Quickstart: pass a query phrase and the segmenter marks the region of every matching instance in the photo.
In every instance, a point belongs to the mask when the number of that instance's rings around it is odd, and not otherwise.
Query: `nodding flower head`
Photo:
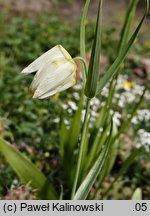
[[[70,55],[61,45],[57,45],[42,55],[34,61],[27,67],[22,71],[23,74],[27,74],[31,73],[36,72],[36,73],[33,80],[31,84],[31,90],[33,93],[33,98],[43,99],[51,96],[57,93],[67,89],[73,86],[76,82],[76,68],[77,70],[76,64]]]

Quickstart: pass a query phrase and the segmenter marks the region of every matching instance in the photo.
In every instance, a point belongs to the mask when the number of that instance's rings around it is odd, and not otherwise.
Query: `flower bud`
[[[42,55],[34,61],[27,67],[22,71],[22,73],[27,74],[31,73],[36,72],[36,73],[31,85],[31,90],[33,93],[33,98],[36,98],[43,99],[53,95],[57,93],[67,89],[72,86],[76,83],[76,69],[77,69],[76,65],[74,61],[70,55],[61,45],[57,45]]]

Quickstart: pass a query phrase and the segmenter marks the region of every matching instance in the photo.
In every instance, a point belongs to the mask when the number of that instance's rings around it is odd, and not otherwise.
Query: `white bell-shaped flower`
[[[36,73],[31,85],[31,91],[34,93],[33,98],[37,98],[42,99],[46,98],[64,90],[67,89],[72,86],[76,83],[76,68],[77,70],[76,64],[70,55],[61,45],[57,45],[42,55],[34,61],[27,67],[22,71],[22,73],[27,74],[31,73],[36,72]]]

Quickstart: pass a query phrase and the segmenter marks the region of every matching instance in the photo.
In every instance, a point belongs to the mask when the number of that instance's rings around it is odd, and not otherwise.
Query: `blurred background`
[[[55,180],[56,184],[60,185],[61,181],[58,174],[60,170],[59,147],[59,131],[60,127],[59,123],[61,114],[66,117],[66,125],[76,109],[75,106],[79,99],[80,86],[75,89],[70,89],[47,100],[40,101],[31,99],[31,95],[29,92],[29,86],[33,77],[29,76],[25,77],[19,74],[21,70],[41,54],[57,44],[61,44],[74,56],[79,55],[79,28],[81,15],[85,0],[44,0],[0,0],[0,135],[14,145],[28,156],[46,175]],[[130,53],[123,72],[126,75],[121,82],[125,82],[136,83],[136,91],[132,92],[125,106],[121,107],[116,111],[125,115],[129,113],[140,88],[143,88],[145,81],[149,81],[150,75],[150,17],[148,16],[137,39]],[[103,57],[102,62],[104,69],[115,59],[118,41],[128,2],[128,0],[104,0],[103,21],[102,50]],[[144,154],[140,161],[135,163],[113,191],[112,196],[115,199],[129,199],[136,187],[142,187],[144,199],[148,199],[150,194],[149,180],[150,176],[149,170],[150,170],[149,154],[146,157]],[[113,171],[116,172],[118,166],[132,148],[134,143],[139,143],[140,136],[145,136],[150,137],[150,113],[149,96],[148,94],[142,107],[143,113],[139,112],[140,117],[132,127],[131,131],[122,138],[125,144],[118,157],[118,162]],[[2,155],[0,155],[0,197],[10,198],[9,196],[10,190],[20,186],[20,182],[10,167],[6,162]],[[86,45],[89,53],[94,33],[94,23],[97,11],[97,0],[92,0],[89,12],[89,18],[87,22]],[[136,16],[133,28],[137,25],[144,11],[144,1],[140,1],[137,8]],[[112,180],[108,178],[104,185],[104,189]],[[139,133],[141,129],[145,131],[146,135]],[[121,92],[127,91],[124,87]],[[134,94],[134,99],[131,95]]]

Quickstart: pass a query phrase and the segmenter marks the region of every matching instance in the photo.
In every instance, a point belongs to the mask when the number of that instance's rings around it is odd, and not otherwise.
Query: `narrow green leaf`
[[[80,167],[82,168],[80,168],[79,177],[78,185],[80,185],[84,177],[84,170],[86,166],[87,168],[87,156],[88,144],[89,140],[88,137],[89,131],[89,127],[87,127],[85,133],[85,137],[83,147],[83,151],[82,156],[81,163]]]
[[[63,159],[64,157],[65,151],[64,153],[65,149],[65,146],[67,142],[68,132],[68,130],[64,122],[64,121],[63,117],[61,121],[60,136],[60,154]]]
[[[121,30],[121,33],[118,48],[117,54],[120,54],[123,47],[125,47],[129,39],[131,28],[134,18],[135,14],[135,10],[138,2],[138,0],[130,0],[128,6],[127,12],[125,17],[123,26]],[[108,102],[109,106],[111,106],[114,94],[115,94],[115,92],[117,84],[118,75],[121,70],[121,68],[119,68],[112,80],[110,84],[109,91],[110,92],[109,96],[107,100],[107,104]]]
[[[32,188],[37,190],[37,194],[40,199],[44,199],[45,200],[47,199],[54,200],[58,198],[57,194],[54,188],[50,183],[46,177],[42,174],[34,164],[30,162],[28,158],[26,157],[21,153],[13,146],[4,140],[0,138],[0,150],[3,154],[8,162],[14,170],[19,177],[21,179],[22,183],[26,184],[30,183],[30,185]]]
[[[79,149],[78,158],[77,162],[75,175],[74,178],[74,179],[72,190],[71,197],[72,200],[74,196],[76,191],[79,179],[79,176],[82,163],[82,159],[85,147],[83,146],[87,143],[85,142],[87,133],[87,128],[89,125],[89,121],[90,105],[90,99],[87,99],[86,102],[86,109],[84,118],[82,131],[81,136],[80,145]]]
[[[88,160],[86,164],[87,168],[87,169],[91,168],[95,159],[100,153],[103,146],[106,142],[108,134],[110,130],[110,126],[109,124],[107,128],[106,126],[106,129],[102,132],[100,131],[96,134],[95,138],[92,143],[92,147],[90,151],[89,152],[88,156]]]
[[[69,134],[68,139],[69,146],[67,147],[69,148],[71,152],[70,153],[74,150],[74,148],[78,141],[81,128],[82,124],[81,118],[83,105],[83,95],[82,93],[81,98],[78,104],[78,109],[75,114],[70,126]]]
[[[84,7],[81,20],[80,31],[80,55],[86,62],[86,54],[85,39],[85,35],[86,23],[88,10],[90,2],[90,0],[87,0]],[[84,83],[86,80],[86,71],[84,66],[82,66],[82,76]]]
[[[94,200],[96,196],[98,191],[101,186],[102,183],[105,178],[110,172],[112,168],[113,167],[118,153],[119,147],[119,140],[118,140],[114,142],[113,138],[117,132],[117,128],[114,122],[113,127],[113,129],[111,142],[108,154],[109,155],[105,164],[100,174],[97,179],[97,183],[95,187],[95,189],[93,194],[93,198]]]
[[[94,97],[96,93],[97,85],[99,77],[100,61],[101,43],[101,32],[102,14],[102,0],[99,0],[99,4],[97,16],[97,20],[95,34],[92,50],[90,62],[88,72],[87,80],[85,88],[85,95],[89,98],[90,98]]]
[[[133,194],[132,196],[132,200],[142,200],[142,192],[141,188],[137,188]]]
[[[62,184],[61,187],[61,194],[60,192],[59,200],[63,200],[64,190]]]
[[[107,134],[109,133],[110,129],[110,124],[111,116],[107,113],[109,113],[109,107],[106,102],[105,104],[106,105],[102,107],[100,111],[98,116],[97,117],[94,125],[91,132],[89,141],[90,145],[88,151],[88,161],[86,166],[87,168],[88,169],[92,167],[94,159],[98,156],[101,150],[101,149],[105,143],[107,139]]]
[[[88,153],[90,153],[92,148],[93,148],[93,144],[91,143],[94,143],[97,138],[98,140],[97,136],[99,136],[100,132],[100,130],[103,130],[103,128],[107,115],[108,112],[106,104],[105,105],[105,106],[101,108],[92,128],[91,129],[89,141],[89,145],[90,144],[88,148]]]
[[[119,140],[114,141],[113,138],[116,134],[117,132],[117,128],[114,122],[113,129],[111,143],[109,150],[109,154],[108,152],[109,155],[104,167],[102,171],[102,173],[99,177],[98,184],[99,188],[101,184],[105,178],[110,172],[114,165],[117,155],[117,154],[119,150]]]
[[[131,27],[132,22],[135,14],[135,10],[138,2],[138,0],[130,0],[129,3],[127,11],[124,22],[120,37],[120,39],[118,49],[118,53],[120,53],[122,49],[127,43],[129,38],[129,34]]]
[[[61,125],[60,139],[61,147],[61,154],[63,162],[64,168],[65,168],[66,178],[68,179],[67,183],[70,190],[71,190],[72,187],[75,169],[74,163],[75,157],[74,152],[75,148],[78,143],[79,138],[82,125],[81,117],[82,113],[83,103],[83,93],[81,93],[81,97],[79,102],[78,104],[78,108],[74,115],[74,116],[71,122],[69,130],[68,128],[67,130],[66,126],[63,121]],[[68,162],[69,160],[69,164]]]
[[[129,41],[125,47],[120,51],[120,53],[114,62],[106,72],[102,78],[101,79],[98,85],[97,92],[98,95],[100,92],[111,78],[115,75],[116,75],[120,66],[124,60],[128,52],[135,40],[138,34],[145,19],[147,15],[149,7],[149,3],[148,0],[146,2],[146,9],[144,15],[141,20],[135,31],[131,37]]]
[[[109,156],[107,162],[107,166],[106,164],[107,168],[107,172],[106,172],[107,174],[105,175],[108,175],[113,167],[116,160],[117,155],[119,150],[119,140],[113,141],[113,139],[110,141],[112,142],[109,150]],[[112,135],[112,137],[116,137],[114,136],[118,133],[118,129],[115,123],[114,124]]]
[[[111,127],[109,136],[103,150],[102,151],[95,163],[91,169],[82,183],[76,193],[74,197],[72,198],[75,200],[85,200],[87,198],[88,194],[94,183],[97,177],[101,171],[108,157],[108,151],[110,147],[110,144],[112,132],[113,126],[113,122],[111,122]]]
[[[66,128],[66,124],[65,126],[63,119],[61,125],[60,137],[61,149],[61,150],[63,158],[65,159],[67,155],[67,162],[68,160],[68,156],[71,160],[72,159],[73,153],[75,146],[76,145],[78,141],[81,128],[82,123],[81,119],[83,103],[83,95],[81,92],[81,98],[78,104],[78,108],[74,115],[74,116],[71,122],[70,127],[69,129]],[[69,166],[68,162],[67,163]]]

